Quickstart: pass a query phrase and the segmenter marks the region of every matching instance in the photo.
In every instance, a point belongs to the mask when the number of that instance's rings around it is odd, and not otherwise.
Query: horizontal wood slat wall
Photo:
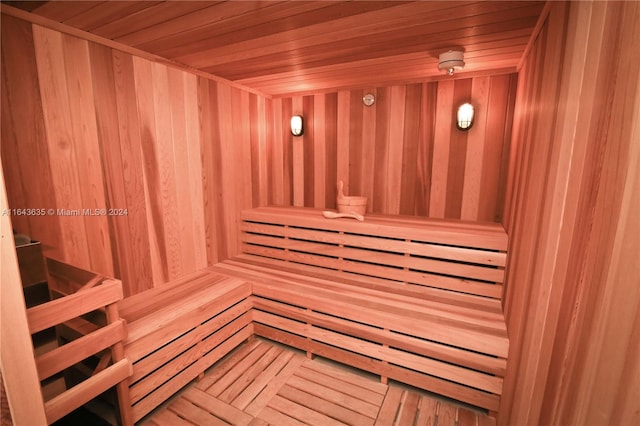
[[[26,214],[12,214],[13,227],[39,241],[52,250],[46,253],[78,266],[120,278],[128,296],[217,262],[237,252],[238,211],[266,203],[267,179],[269,99],[199,76],[2,14],[2,159],[6,174],[9,202],[12,209],[39,209]],[[83,214],[82,209],[97,211],[97,216]]]
[[[274,143],[283,154],[274,165],[272,203],[321,208],[335,208],[336,182],[343,179],[349,195],[363,195],[369,197],[368,212],[487,221],[501,221],[516,83],[516,74],[491,76],[394,86],[273,99]],[[476,112],[475,124],[467,133],[456,129],[454,120],[456,107],[466,101],[473,101]],[[288,123],[292,115],[303,115],[305,131],[303,137],[292,137]],[[373,93],[377,99],[371,108],[364,106],[362,100],[365,93]]]

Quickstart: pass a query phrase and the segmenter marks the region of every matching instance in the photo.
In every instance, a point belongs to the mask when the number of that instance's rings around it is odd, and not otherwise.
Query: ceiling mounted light
[[[453,75],[455,70],[459,70],[463,68],[465,64],[464,59],[464,52],[460,51],[449,50],[449,51],[440,54],[439,57],[438,69],[446,71],[448,75]]]

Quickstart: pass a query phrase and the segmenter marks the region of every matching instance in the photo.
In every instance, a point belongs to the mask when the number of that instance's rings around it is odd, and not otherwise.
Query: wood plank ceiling
[[[438,54],[453,48],[462,48],[465,52],[466,67],[460,74],[515,71],[544,5],[544,1],[485,1],[477,2],[449,1],[170,1],[52,1],[42,2],[4,1],[9,5],[23,9],[53,20],[235,82],[273,96],[286,96],[294,93],[315,92],[400,82],[425,81],[442,77],[443,73],[437,70]]]

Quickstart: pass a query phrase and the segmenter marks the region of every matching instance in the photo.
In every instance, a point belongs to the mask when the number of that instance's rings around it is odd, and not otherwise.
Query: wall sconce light
[[[456,124],[458,129],[464,131],[468,130],[472,127],[474,118],[474,108],[472,104],[467,102],[459,106],[457,113],[457,120]]]
[[[303,135],[303,121],[302,116],[298,115],[295,115],[291,117],[291,133],[295,136],[299,136]]]

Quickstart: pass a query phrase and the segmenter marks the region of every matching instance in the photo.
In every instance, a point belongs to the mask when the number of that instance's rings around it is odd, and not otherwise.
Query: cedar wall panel
[[[275,136],[275,144],[280,143],[284,155],[274,178],[274,203],[323,208],[335,208],[336,184],[339,179],[344,181],[347,194],[368,196],[368,212],[486,221],[501,221],[508,160],[512,118],[517,76],[508,74],[419,84],[402,85],[277,99],[273,101]],[[476,122],[469,132],[462,132],[456,129],[454,120],[456,107],[469,99],[476,107]],[[292,114],[304,116],[305,133],[302,137],[291,137],[288,121]],[[362,98],[367,92],[376,95],[374,106],[363,106]]]
[[[504,224],[510,236],[510,260],[507,270],[505,312],[510,340],[510,352],[498,424],[628,425],[640,423],[640,284],[639,196],[640,132],[640,3],[635,2],[549,3],[549,15],[523,64],[519,76]]]
[[[214,263],[237,252],[237,220],[240,209],[267,203],[269,143],[267,127],[271,101],[237,88],[10,17],[2,15],[2,157],[11,209],[52,209],[56,213],[42,216],[13,216],[12,221],[15,229],[43,242],[49,249],[49,254],[85,268],[121,278],[128,296]],[[116,214],[91,216],[82,213],[86,209],[115,209]]]

